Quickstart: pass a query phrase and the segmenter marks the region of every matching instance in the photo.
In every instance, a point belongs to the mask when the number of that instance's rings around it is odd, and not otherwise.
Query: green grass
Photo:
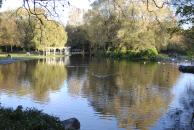
[[[42,59],[46,58],[59,57],[64,57],[64,55],[49,55],[45,56],[45,55],[32,54],[28,55],[30,54],[20,53],[9,53],[11,56],[13,58],[28,59]],[[0,59],[4,59],[7,58],[8,54],[7,52],[6,54],[4,53],[2,54],[0,54]]]
[[[61,121],[57,117],[51,116],[35,109],[27,109],[23,110],[21,106],[18,106],[15,110],[11,108],[6,108],[0,107],[0,130],[64,130],[64,128],[62,125]]]

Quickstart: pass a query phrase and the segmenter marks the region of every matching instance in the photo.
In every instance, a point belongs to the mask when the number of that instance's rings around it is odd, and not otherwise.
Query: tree
[[[67,43],[69,47],[70,45],[72,49],[80,49],[85,51],[89,51],[89,40],[87,32],[82,26],[78,26],[68,25],[66,26],[66,30],[68,34],[68,38]]]
[[[131,0],[130,2],[122,0],[103,0],[101,1],[95,1],[92,5],[92,10],[88,11],[85,16],[85,27],[88,33],[91,42],[93,47],[98,48],[105,51],[111,51],[125,53],[131,52],[138,53],[147,52],[149,48],[155,55],[159,51],[167,46],[170,36],[167,29],[177,26],[175,19],[173,17],[172,11],[166,6],[162,8],[157,8],[154,3],[149,3],[149,12],[144,2],[140,1]]]
[[[14,13],[12,12],[5,12],[0,14],[0,41],[1,45],[6,46],[10,46],[10,50],[11,52],[13,51],[12,48],[14,46],[19,46],[20,40],[19,41],[20,37],[20,34],[19,34],[17,29],[16,18],[10,14]]]
[[[45,48],[47,47],[64,47],[67,41],[67,33],[65,32],[65,28],[57,22],[55,21],[48,21],[44,19],[43,18],[43,23],[45,24],[40,24],[39,22],[35,23],[35,29],[34,36],[32,40],[33,43],[36,49],[41,50],[47,49]]]
[[[27,14],[26,10],[22,9],[18,9],[16,12],[18,13],[16,14],[17,20],[17,24],[18,30],[21,36],[20,39],[20,43],[21,47],[25,49],[25,50],[29,50],[36,47],[34,45],[32,41],[32,40],[34,36],[35,30],[35,18],[30,15]]]
[[[11,46],[11,52],[12,50],[12,46],[19,46],[24,49],[27,50],[33,49],[44,50],[48,47],[64,47],[67,41],[67,34],[63,25],[58,22],[54,20],[48,20],[42,15],[41,17],[37,18],[37,17],[33,15],[29,15],[26,9],[20,8],[15,11],[9,12],[2,12],[0,16],[0,42],[2,46]],[[36,9],[36,12],[44,12],[44,10],[40,9]],[[42,22],[43,24],[40,23]]]
[[[180,17],[180,21],[181,25],[183,23],[190,23],[194,24],[194,1],[192,0],[173,0],[173,2],[172,2],[174,6],[176,9],[176,14],[180,16],[179,19]]]
[[[22,34],[24,35],[22,40],[25,47],[30,48],[32,48],[40,50],[45,50],[47,46],[48,47],[64,47],[67,41],[67,34],[63,25],[53,20],[48,20],[43,16],[45,15],[39,15],[39,18],[38,18],[31,14],[29,15],[27,11],[24,9],[19,9],[17,10],[18,24],[19,22],[21,32],[23,32]],[[33,12],[36,12],[45,13],[45,11],[41,9],[37,9]]]

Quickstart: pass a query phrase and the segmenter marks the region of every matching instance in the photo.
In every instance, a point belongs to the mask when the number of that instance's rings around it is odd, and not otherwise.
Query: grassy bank
[[[29,109],[23,110],[21,106],[19,106],[14,110],[10,108],[6,108],[0,107],[0,129],[3,130],[64,130],[64,126],[63,128],[62,123],[57,117],[51,116],[35,109]]]

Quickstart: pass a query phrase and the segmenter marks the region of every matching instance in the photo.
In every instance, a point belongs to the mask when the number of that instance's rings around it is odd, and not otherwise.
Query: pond
[[[194,75],[179,73],[177,64],[169,63],[148,63],[120,61],[116,61],[108,59],[90,59],[86,57],[69,57],[61,59],[57,59],[33,60],[20,62],[4,65],[0,65],[0,101],[2,106],[15,108],[21,104],[24,108],[33,107],[43,111],[44,112],[58,117],[62,120],[73,117],[75,117],[79,119],[81,123],[81,130],[127,130],[138,129],[145,130],[149,129],[154,130],[172,129],[176,128],[183,129],[193,129],[194,107]]]

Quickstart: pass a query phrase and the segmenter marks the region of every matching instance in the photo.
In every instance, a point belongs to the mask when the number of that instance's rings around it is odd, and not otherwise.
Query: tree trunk
[[[90,51],[89,49],[90,59],[92,56],[92,51],[91,46],[89,47]]]
[[[5,46],[6,52],[8,52],[7,46]]]
[[[11,44],[10,49],[10,51],[13,52],[13,48]]]

